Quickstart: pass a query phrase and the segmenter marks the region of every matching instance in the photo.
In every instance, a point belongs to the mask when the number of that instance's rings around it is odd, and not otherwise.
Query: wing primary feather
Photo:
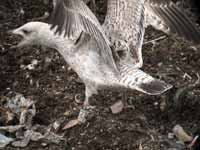
[[[180,23],[179,20],[175,14],[173,14],[170,8],[171,7],[165,7],[167,8],[163,10],[163,11],[167,17],[171,21],[173,26],[174,26],[174,30],[175,29],[177,34],[181,34],[179,35],[185,37],[184,32],[185,34],[184,30],[184,26],[186,25]]]
[[[157,13],[158,15],[159,13],[159,15],[169,26],[171,31],[173,32],[177,32],[177,30],[173,24],[174,24],[173,20],[172,20],[167,16],[169,15],[166,15],[165,11],[161,10],[163,9],[158,8],[156,9],[155,9]]]
[[[63,27],[65,20],[66,19],[61,19],[59,20],[60,24],[57,28],[57,31],[60,36],[63,30]],[[58,18],[64,18],[64,13],[63,13],[61,8],[59,15],[58,13]]]
[[[164,1],[160,0],[147,0],[145,5],[146,13],[151,12],[149,16],[151,17],[155,16],[156,17],[161,21],[163,25],[168,27],[169,31],[165,30],[167,28],[157,28],[156,25],[157,22],[148,22],[155,27],[155,28],[160,29],[168,33],[172,32],[170,33],[176,34],[184,38],[189,41],[193,42],[195,44],[200,44],[200,31],[197,27],[184,12],[184,10],[183,10],[177,6],[176,5],[176,4],[171,1],[173,0],[168,0]],[[148,16],[148,14],[145,15]]]
[[[68,38],[72,36],[76,33],[78,33],[78,34],[82,31],[90,35],[95,41],[99,48],[100,55],[101,55],[103,60],[116,72],[118,72],[118,69],[115,62],[109,43],[109,41],[106,36],[100,24],[95,16],[87,6],[82,0],[57,0],[56,5],[51,17],[50,24],[52,24],[51,29],[55,28],[55,26],[57,26],[56,31],[55,33],[59,33],[60,34],[64,33],[64,37],[68,36]]]
[[[172,8],[175,8],[173,9],[177,11],[173,11],[176,12],[176,15],[179,16],[179,17],[184,24],[185,24],[187,28],[186,33],[187,31],[188,35],[189,33],[191,38],[187,40],[195,41],[193,42],[197,43],[200,43],[200,32],[199,30],[193,22],[192,24],[192,21],[188,18],[189,17],[185,15],[187,14],[184,14],[180,9],[176,9],[178,8],[174,5],[172,5]],[[188,38],[186,37],[185,37],[186,39]]]
[[[174,15],[174,20],[175,18],[178,25],[179,30],[180,28],[180,32],[179,34],[185,38],[189,40],[192,40],[193,34],[193,32],[190,32],[190,27],[187,25],[189,25],[184,18],[183,20],[179,13],[177,13],[176,9],[175,9],[172,7],[169,8],[173,15]]]

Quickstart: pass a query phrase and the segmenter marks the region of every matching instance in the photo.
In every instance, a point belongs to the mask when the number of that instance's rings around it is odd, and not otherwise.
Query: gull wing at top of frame
[[[130,50],[128,53],[130,60],[131,64],[136,64],[136,62],[141,62],[142,60],[142,53],[141,51],[144,37],[145,29],[145,24],[144,5],[144,1],[146,0],[108,0],[107,10],[107,14],[104,22],[104,26],[107,31],[108,32],[111,39],[116,37],[124,42],[129,49]]]
[[[200,44],[200,31],[195,24],[191,20],[184,11],[182,8],[180,8],[174,3],[170,0],[147,0],[145,3],[145,14],[147,18],[147,25],[151,25],[155,28],[164,32],[168,34],[173,33],[171,34],[176,34],[181,37],[182,37],[187,40],[192,42],[195,44]]]
[[[79,33],[84,32],[88,34],[95,40],[98,47],[99,52],[101,56],[105,62],[107,64],[116,72],[118,72],[112,53],[110,46],[109,40],[107,38],[99,22],[95,16],[87,6],[82,0],[54,0],[55,6],[50,20],[50,24],[52,24],[51,29],[57,27],[55,33],[64,34],[65,37],[72,37],[75,33]]]

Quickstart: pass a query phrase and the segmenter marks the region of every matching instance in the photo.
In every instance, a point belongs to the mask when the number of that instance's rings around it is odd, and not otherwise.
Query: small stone
[[[158,106],[158,104],[160,103],[156,102],[155,101],[154,106]]]
[[[174,134],[172,133],[168,133],[168,139],[174,139]]]
[[[69,111],[65,111],[64,114],[65,117],[67,117],[71,116],[71,112]]]
[[[61,124],[59,123],[61,122],[56,121],[53,123],[53,127],[56,131],[57,130],[59,129]]]
[[[46,143],[41,143],[41,146],[45,147],[49,144]]]
[[[113,114],[117,114],[121,112],[123,110],[124,106],[123,102],[121,101],[116,102],[115,104],[110,107]]]

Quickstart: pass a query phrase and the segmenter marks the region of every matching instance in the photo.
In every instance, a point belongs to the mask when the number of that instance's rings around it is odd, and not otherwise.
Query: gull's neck
[[[63,50],[71,47],[73,43],[73,40],[67,38],[62,35],[55,34],[55,29],[51,30],[51,26],[50,25],[46,23],[42,23],[42,27],[41,25],[38,39],[39,40],[38,42],[42,45],[46,46],[50,48],[56,49],[60,51],[61,50]]]

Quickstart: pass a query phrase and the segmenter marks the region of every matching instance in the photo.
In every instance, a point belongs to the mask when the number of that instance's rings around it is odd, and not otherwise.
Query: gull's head
[[[8,31],[12,34],[17,35],[21,37],[21,41],[18,43],[16,47],[22,47],[30,45],[38,45],[42,44],[43,39],[45,34],[48,34],[45,32],[49,30],[49,28],[48,24],[41,22],[30,22],[28,23],[27,23],[18,28],[11,31]]]

